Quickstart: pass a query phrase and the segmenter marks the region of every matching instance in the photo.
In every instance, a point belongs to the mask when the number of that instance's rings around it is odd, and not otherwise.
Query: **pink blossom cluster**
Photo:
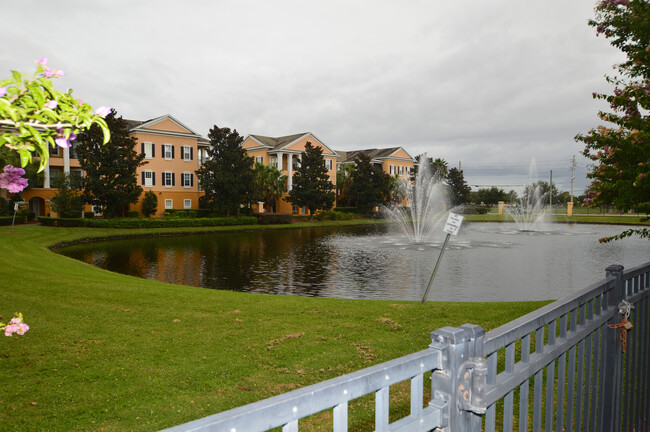
[[[7,91],[6,87],[0,87],[0,97],[3,97],[7,92]]]
[[[5,336],[11,337],[15,333],[19,335],[24,335],[29,329],[28,325],[22,321],[22,316],[18,316],[11,319],[8,324],[5,328]]]
[[[74,133],[70,133],[70,135],[67,139],[65,135],[65,131],[63,128],[59,127],[57,130],[58,136],[55,138],[55,142],[59,147],[64,148],[70,148],[72,144],[71,143],[75,138],[76,140],[76,135]]]
[[[24,169],[18,167],[14,167],[10,165],[6,165],[4,168],[4,172],[0,174],[0,187],[5,189],[11,193],[18,193],[22,191],[28,184],[28,180],[22,177],[25,173]]]
[[[65,72],[61,70],[57,70],[49,68],[47,65],[48,61],[48,57],[43,57],[35,62],[44,68],[43,76],[47,78],[50,78],[55,77],[53,78],[61,77],[65,75]]]

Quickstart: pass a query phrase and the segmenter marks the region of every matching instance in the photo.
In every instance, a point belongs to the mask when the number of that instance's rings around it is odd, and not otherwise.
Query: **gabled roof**
[[[353,163],[360,153],[362,153],[370,157],[372,162],[379,162],[386,159],[409,160],[415,163],[415,160],[406,150],[401,147],[391,147],[393,148],[373,149],[364,149],[345,152],[337,151],[343,158],[342,163]],[[401,150],[408,156],[408,159],[394,156],[393,155]]]
[[[191,137],[201,139],[205,139],[199,134],[198,134],[175,118],[168,114],[144,121],[132,120],[125,119],[130,132],[134,133],[138,132],[169,135]],[[164,121],[169,120],[188,132],[181,132],[158,129],[155,128],[155,125]]]
[[[263,147],[270,151],[278,151],[283,150],[289,147],[293,144],[301,140],[310,136],[316,140],[321,145],[330,152],[331,152],[334,157],[339,158],[339,154],[325,144],[311,132],[302,133],[279,137],[271,137],[259,135],[249,135],[243,140],[246,141],[250,138],[252,139]],[[328,157],[332,157],[329,154]]]

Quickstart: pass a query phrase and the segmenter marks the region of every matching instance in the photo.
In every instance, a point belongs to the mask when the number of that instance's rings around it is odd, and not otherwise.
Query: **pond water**
[[[365,299],[421,300],[444,239],[444,232],[437,241],[413,245],[386,226],[297,229],[119,240],[77,245],[62,249],[57,252],[108,270],[154,280],[216,289],[275,294]],[[580,224],[550,225],[545,231],[520,233],[512,223],[471,223],[463,226],[459,235],[451,238],[429,296],[429,301],[514,301],[555,299],[563,297],[603,278],[608,264],[622,264],[628,268],[650,261],[649,241],[632,238],[605,244],[598,243],[598,238],[618,233],[628,227]]]

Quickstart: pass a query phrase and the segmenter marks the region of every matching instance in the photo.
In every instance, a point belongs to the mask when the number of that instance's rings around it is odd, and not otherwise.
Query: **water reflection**
[[[443,237],[413,246],[385,227],[351,227],[342,229],[299,229],[124,240],[78,245],[60,251],[64,254],[109,270],[160,281],[219,289],[276,294],[350,298],[420,300],[440,250]],[[621,263],[629,267],[650,261],[648,240],[631,239],[605,244],[598,244],[597,238],[621,231],[622,227],[584,225],[558,225],[545,232],[519,233],[512,223],[495,224],[467,224],[449,244],[430,296],[430,300],[459,301],[533,300],[559,298],[602,278],[608,264]]]

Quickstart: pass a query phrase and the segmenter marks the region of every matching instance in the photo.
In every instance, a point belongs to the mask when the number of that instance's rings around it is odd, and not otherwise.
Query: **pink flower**
[[[54,77],[63,77],[65,74],[66,73],[62,70],[56,70],[54,74]]]
[[[58,106],[58,102],[55,100],[51,100],[44,104],[45,107],[52,109],[56,108]]]
[[[100,106],[95,110],[95,114],[103,118],[105,118],[111,112],[111,108],[106,106]]]
[[[4,96],[7,92],[7,89],[4,87],[0,87],[0,97]]]
[[[49,78],[55,75],[55,73],[54,71],[50,69],[46,69],[44,72],[44,76],[47,78]]]
[[[46,57],[44,57],[36,61],[36,63],[42,66],[43,66],[47,65],[48,61],[48,58]]]
[[[640,174],[639,174],[638,178],[641,179],[645,178],[644,177],[644,174],[642,173]]]
[[[5,327],[5,336],[11,337],[13,333],[17,333],[19,329],[19,326],[15,324],[10,324]]]
[[[28,180],[21,176],[25,174],[25,170],[21,168],[14,167],[10,165],[6,165],[4,168],[4,172],[0,174],[0,187],[5,189],[11,193],[18,193],[22,191],[28,184]]]

